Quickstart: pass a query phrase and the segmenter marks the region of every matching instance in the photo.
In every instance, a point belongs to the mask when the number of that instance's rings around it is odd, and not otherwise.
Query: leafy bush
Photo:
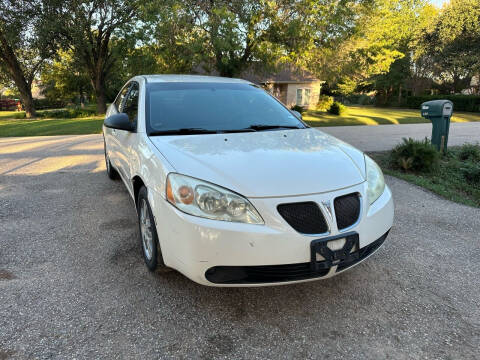
[[[37,111],[37,117],[42,118],[84,118],[94,116],[96,115],[96,111],[87,109],[58,109],[54,110]],[[21,112],[14,115],[14,118],[19,119],[23,119],[26,117],[24,112]]]
[[[410,96],[406,98],[406,107],[414,109],[420,109],[421,104],[426,101],[443,99],[452,101],[453,105],[454,111],[480,112],[480,96],[470,95],[426,95],[424,96]]]
[[[438,166],[440,155],[434,146],[432,146],[428,140],[419,141],[409,138],[403,138],[403,143],[399,144],[392,150],[390,158],[392,167],[405,171],[424,172],[429,172]]]
[[[332,103],[332,104],[328,110],[329,113],[335,115],[341,115],[346,112],[345,111],[346,109],[344,105],[339,102],[336,101]]]
[[[291,108],[291,110],[299,112],[301,114],[303,114],[305,112],[305,108],[301,106],[297,105],[293,105]]]
[[[354,94],[346,97],[346,101],[348,104],[365,105],[369,105],[373,104],[373,97],[369,96],[365,94]]]
[[[480,164],[466,163],[460,169],[465,179],[469,182],[475,184],[480,184]]]
[[[466,144],[462,146],[461,146],[458,152],[458,156],[459,160],[466,161],[471,161],[473,162],[480,161],[480,145],[470,144]]]
[[[36,110],[51,109],[55,109],[62,108],[66,106],[66,102],[64,101],[55,99],[55,100],[47,98],[42,98],[44,99],[34,99],[34,105]]]
[[[319,98],[316,108],[318,110],[322,111],[326,111],[330,108],[334,101],[334,99],[332,96],[324,95],[320,95]]]

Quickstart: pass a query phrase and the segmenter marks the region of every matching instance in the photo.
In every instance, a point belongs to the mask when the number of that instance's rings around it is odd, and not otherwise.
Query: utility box
[[[435,100],[431,101],[425,102],[421,104],[421,116],[432,121],[432,131],[431,142],[439,151],[446,152],[447,146],[450,123],[450,119],[453,112],[453,103],[448,100]]]

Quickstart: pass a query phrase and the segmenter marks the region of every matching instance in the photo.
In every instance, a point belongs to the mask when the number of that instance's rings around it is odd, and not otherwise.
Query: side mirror
[[[135,131],[134,125],[130,122],[128,115],[124,113],[119,113],[112,115],[105,119],[103,124],[107,127],[115,129],[128,131],[132,132]]]
[[[302,116],[303,115],[299,112],[295,110],[291,110],[291,111],[295,116],[301,120],[303,119]]]

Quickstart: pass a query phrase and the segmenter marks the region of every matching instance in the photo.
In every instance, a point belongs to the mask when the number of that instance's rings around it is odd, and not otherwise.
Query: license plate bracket
[[[311,243],[311,259],[310,266],[313,271],[318,271],[338,265],[344,262],[350,262],[359,258],[359,235],[355,232],[347,233],[325,238],[314,240]],[[337,250],[333,250],[328,247],[328,243],[340,239],[345,239],[345,242],[342,248]],[[326,260],[317,261],[317,254],[323,257]]]

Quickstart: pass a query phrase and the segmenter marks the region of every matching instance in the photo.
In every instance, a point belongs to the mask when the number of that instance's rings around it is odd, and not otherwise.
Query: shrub
[[[96,111],[94,110],[80,109],[63,109],[59,110],[53,110],[45,111],[41,113],[41,117],[48,118],[81,118],[88,117],[96,115]]]
[[[305,112],[305,108],[301,106],[297,105],[293,105],[291,108],[291,110],[299,112],[300,114],[304,114],[302,113]]]
[[[458,152],[458,156],[459,160],[466,161],[470,161],[475,162],[480,161],[480,145],[470,144],[466,144],[462,146],[461,146]]]
[[[419,141],[409,138],[410,139],[403,138],[403,143],[399,144],[392,150],[390,158],[391,158],[391,166],[405,171],[424,172],[429,172],[438,166],[440,155],[434,146],[432,146],[428,140]]]
[[[346,103],[349,104],[365,105],[369,105],[373,104],[373,97],[371,97],[365,94],[353,94],[346,97]]]
[[[51,109],[55,109],[62,108],[66,106],[66,102],[61,100],[52,99],[46,98],[42,98],[44,99],[34,99],[34,105],[36,110]]]
[[[324,95],[320,95],[319,98],[316,108],[318,110],[322,111],[326,111],[330,108],[334,101],[333,97],[332,96]]]
[[[358,100],[358,104],[361,105],[372,105],[374,101],[372,96],[369,96],[365,94],[361,94]]]
[[[58,110],[53,110],[37,111],[37,117],[40,118],[83,118],[97,115],[95,110],[81,109],[56,109]],[[21,112],[14,115],[14,119],[24,119],[26,116],[24,112]]]
[[[465,163],[460,169],[465,179],[469,182],[475,184],[480,184],[480,164]]]
[[[346,109],[344,105],[339,102],[335,101],[336,102],[333,102],[328,111],[331,114],[337,115],[341,115],[344,113]]]
[[[426,101],[442,99],[448,100],[452,101],[453,105],[454,111],[480,112],[480,96],[470,95],[426,95],[424,96],[408,96],[405,103],[406,107],[414,109],[420,109],[421,104]]]

